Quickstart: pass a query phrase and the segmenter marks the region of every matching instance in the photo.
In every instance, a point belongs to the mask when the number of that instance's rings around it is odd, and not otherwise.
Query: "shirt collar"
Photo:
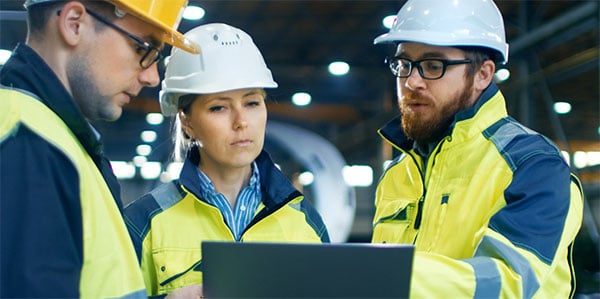
[[[200,187],[200,195],[205,198],[210,198],[214,197],[217,193],[215,189],[211,179],[200,169],[196,167],[198,175]],[[252,174],[249,181],[249,185],[244,187],[249,187],[255,192],[260,192],[260,175],[255,161],[251,163]]]

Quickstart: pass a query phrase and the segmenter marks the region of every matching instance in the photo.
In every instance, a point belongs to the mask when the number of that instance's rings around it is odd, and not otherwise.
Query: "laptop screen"
[[[202,255],[203,287],[206,298],[354,298],[358,297],[369,298],[408,298],[414,250],[413,245],[350,243],[315,244],[283,243],[258,243],[216,242],[202,242]]]

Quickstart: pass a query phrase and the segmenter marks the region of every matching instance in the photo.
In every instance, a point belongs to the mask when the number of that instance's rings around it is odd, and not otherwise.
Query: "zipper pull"
[[[417,210],[418,208],[417,213],[415,220],[414,229],[418,230],[420,226],[422,217],[422,213],[424,200],[424,196],[421,196],[418,203]]]

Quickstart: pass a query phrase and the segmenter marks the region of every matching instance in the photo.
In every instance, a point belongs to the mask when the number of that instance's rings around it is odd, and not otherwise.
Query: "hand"
[[[199,285],[191,285],[183,287],[174,291],[166,296],[165,299],[199,299],[204,298],[203,295],[203,288],[201,284],[197,284]]]

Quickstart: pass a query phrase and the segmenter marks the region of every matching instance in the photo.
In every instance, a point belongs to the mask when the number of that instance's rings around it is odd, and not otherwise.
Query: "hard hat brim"
[[[493,43],[488,39],[466,39],[458,41],[455,39],[436,33],[429,33],[421,31],[409,31],[405,30],[400,33],[397,32],[391,33],[390,32],[382,34],[374,39],[373,44],[394,43],[401,43],[410,42],[421,43],[436,46],[458,47],[462,46],[467,47],[467,46],[488,48],[498,52],[501,56],[501,63],[506,63],[508,60],[509,45],[501,41]]]
[[[168,44],[194,54],[201,53],[200,46],[188,39],[181,33],[175,29],[168,26],[156,20],[147,17],[145,13],[141,9],[134,7],[130,7],[126,6],[126,11],[130,13],[144,21],[156,27],[163,32],[163,36],[160,37],[162,41]],[[113,3],[120,6],[122,0],[112,0]]]

